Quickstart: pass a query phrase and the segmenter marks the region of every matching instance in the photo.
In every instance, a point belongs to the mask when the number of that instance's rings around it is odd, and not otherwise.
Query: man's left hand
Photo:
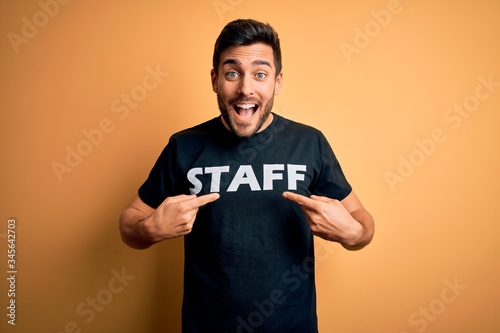
[[[339,242],[346,247],[354,247],[360,243],[364,233],[363,225],[355,219],[343,204],[338,200],[326,197],[313,195],[309,197],[288,191],[283,193],[283,197],[300,205],[305,215],[307,221],[314,235],[318,236],[326,240]]]

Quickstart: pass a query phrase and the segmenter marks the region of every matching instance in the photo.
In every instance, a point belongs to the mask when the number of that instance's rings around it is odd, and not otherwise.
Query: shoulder
[[[294,138],[298,140],[318,140],[322,142],[326,141],[326,139],[322,132],[318,129],[312,126],[302,123],[288,119],[278,115],[274,116],[277,117],[277,123],[276,128],[280,130],[283,134],[285,136],[290,139]]]
[[[170,136],[168,143],[169,146],[175,146],[181,149],[199,150],[205,145],[224,141],[224,137],[226,130],[219,117],[217,117],[197,125],[177,132]]]
[[[200,149],[208,142],[216,138],[220,130],[217,124],[221,122],[218,118],[214,118],[205,122],[177,132],[171,135],[168,140],[161,153],[160,158],[170,158],[182,150],[183,154],[196,153]]]
[[[220,129],[222,125],[220,121],[218,116],[214,118],[207,121],[197,125],[177,132],[170,137],[175,140],[180,139],[186,139],[206,136],[216,134]]]

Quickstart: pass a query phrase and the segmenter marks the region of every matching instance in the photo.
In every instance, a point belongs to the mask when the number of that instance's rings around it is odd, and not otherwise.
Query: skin
[[[329,241],[339,242],[345,248],[352,251],[361,249],[370,243],[374,234],[374,221],[372,216],[363,206],[354,192],[351,192],[347,197],[340,201],[335,199],[314,195],[308,197],[287,191],[283,193],[283,197],[299,204],[314,235]]]
[[[279,94],[282,84],[283,73],[276,73],[272,47],[261,43],[257,43],[247,46],[231,47],[222,52],[220,68],[211,70],[212,89],[216,93],[221,115],[221,120],[226,128],[240,137],[247,137],[262,131],[270,125],[273,119],[271,112],[275,95]],[[199,208],[219,199],[218,192],[205,195],[182,195],[166,198],[157,209],[148,206],[137,195],[120,216],[120,230],[123,241],[132,248],[145,249],[160,241],[185,235],[191,232]],[[283,197],[300,205],[314,234],[327,240],[341,243],[347,250],[358,250],[369,244],[373,237],[374,227],[373,218],[353,192],[341,201],[314,195],[307,197],[290,192],[284,192]],[[238,106],[248,108],[243,112],[238,114]],[[251,112],[247,106],[256,106]]]
[[[263,130],[270,125],[273,119],[271,112],[275,95],[279,94],[282,83],[282,73],[276,73],[276,68],[274,64],[273,51],[270,46],[260,43],[247,46],[230,47],[221,53],[221,65],[218,70],[212,69],[211,73],[212,87],[217,96],[219,107],[225,127],[240,137],[248,137]],[[252,117],[248,119],[240,116],[236,110],[236,105],[254,104],[258,107]]]
[[[185,235],[191,232],[199,208],[218,199],[219,193],[213,193],[202,196],[190,195],[182,195],[170,197],[164,200],[156,210],[143,202],[137,194],[132,201],[122,214],[120,218],[120,230],[123,241],[132,248],[141,249],[145,249],[156,243],[166,239],[174,238]]]

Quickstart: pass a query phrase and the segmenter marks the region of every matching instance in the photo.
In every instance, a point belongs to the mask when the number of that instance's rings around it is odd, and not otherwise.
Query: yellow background
[[[73,1],[55,6],[53,1],[0,1],[1,69],[0,129],[1,161],[0,188],[0,317],[1,332],[179,332],[182,279],[182,238],[164,242],[146,251],[129,250],[120,240],[117,219],[148,173],[172,133],[219,115],[209,76],[214,41],[225,23],[237,18],[253,18],[271,23],[281,35],[284,65],[284,87],[275,102],[275,112],[293,120],[312,125],[325,132],[357,194],[376,218],[376,237],[370,246],[359,252],[349,252],[334,244],[318,241],[320,253],[317,265],[318,305],[320,332],[412,333],[416,332],[495,333],[500,331],[500,269],[499,265],[500,133],[500,3],[496,0],[464,1],[397,0],[335,1],[200,0],[194,1]],[[7,325],[7,219],[16,218],[17,245],[16,326]],[[165,77],[126,114],[113,112],[112,104],[127,94],[139,94],[148,69],[161,71]],[[84,151],[88,155],[58,176],[53,164],[66,165],[67,147]],[[89,147],[83,132],[97,129],[104,119],[108,130]],[[107,304],[90,316],[88,302],[94,297]],[[125,272],[129,279],[118,291],[117,272]],[[449,113],[465,103],[473,112]],[[481,85],[481,78],[496,82],[488,87]],[[40,25],[30,31],[26,21]],[[434,131],[440,133],[432,145]]]

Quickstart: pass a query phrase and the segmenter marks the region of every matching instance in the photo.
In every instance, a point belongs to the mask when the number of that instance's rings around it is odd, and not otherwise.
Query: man
[[[271,26],[252,20],[238,20],[227,24],[216,41],[211,74],[212,88],[216,94],[221,116],[173,135],[136,196],[120,217],[120,229],[124,242],[134,248],[143,249],[163,240],[184,236],[185,255],[184,292],[182,311],[183,333],[250,333],[254,332],[315,333],[317,329],[313,235],[339,243],[349,250],[359,250],[372,240],[374,229],[373,219],[351,189],[332,150],[322,133],[311,127],[290,121],[272,112],[274,98],[280,91],[283,79],[279,38]]]

